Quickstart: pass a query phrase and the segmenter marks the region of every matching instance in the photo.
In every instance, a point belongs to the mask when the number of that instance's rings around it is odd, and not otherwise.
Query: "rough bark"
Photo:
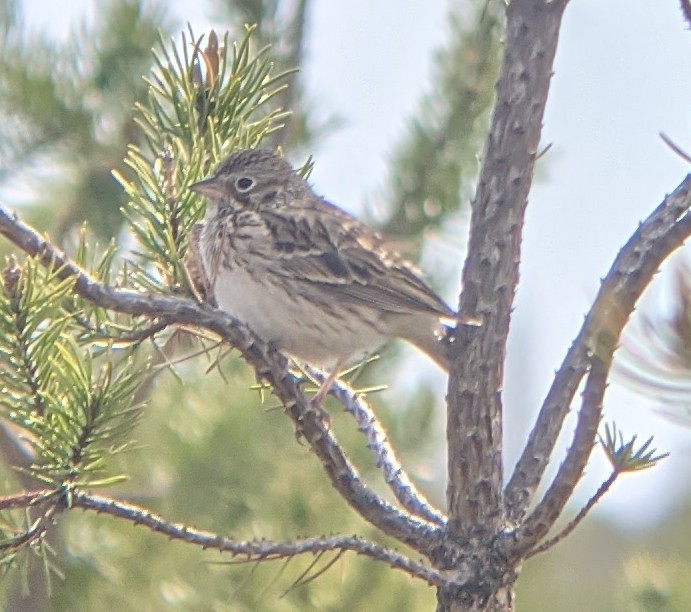
[[[502,457],[502,389],[506,348],[512,307],[517,284],[523,224],[537,153],[560,25],[566,1],[514,0],[508,5],[504,56],[496,91],[497,98],[484,153],[479,183],[472,211],[468,252],[462,277],[463,290],[459,302],[459,325],[454,339],[453,360],[449,385],[447,425],[448,455],[448,538],[463,544],[464,551],[473,550],[472,561],[482,579],[483,587],[477,594],[439,589],[439,610],[508,610],[512,608],[512,587],[517,575],[515,569],[506,563],[498,543],[506,526],[502,495],[503,480]],[[436,562],[454,564],[453,556]]]

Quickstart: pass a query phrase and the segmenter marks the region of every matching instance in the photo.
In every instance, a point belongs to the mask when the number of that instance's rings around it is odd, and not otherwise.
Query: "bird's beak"
[[[223,196],[222,186],[219,180],[215,176],[189,185],[188,189],[194,192],[210,198],[218,198]]]

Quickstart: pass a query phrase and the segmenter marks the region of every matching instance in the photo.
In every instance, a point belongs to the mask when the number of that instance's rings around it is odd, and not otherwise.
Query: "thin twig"
[[[320,460],[333,485],[350,505],[366,520],[385,533],[423,553],[437,545],[441,534],[440,528],[418,520],[399,510],[378,496],[364,483],[318,411],[309,402],[300,388],[298,380],[290,373],[287,359],[259,339],[246,327],[222,311],[207,305],[200,305],[191,299],[109,287],[97,282],[33,229],[0,206],[0,233],[24,251],[55,272],[58,279],[73,278],[75,292],[97,306],[119,312],[158,319],[165,318],[176,323],[194,325],[214,332],[238,349],[245,360],[254,367],[259,377],[267,380],[294,424],[297,432],[304,437]]]
[[[48,500],[52,497],[60,494],[60,491],[56,491],[52,489],[42,489],[23,493],[0,497],[0,510],[4,510],[12,508],[28,508]]]
[[[599,358],[594,359],[586,381],[573,440],[567,452],[567,457],[562,463],[551,485],[538,505],[515,532],[510,537],[514,541],[513,550],[517,558],[522,558],[525,552],[533,548],[538,541],[547,534],[556,522],[582,475],[595,442],[602,411],[602,402],[606,387],[614,347],[607,351],[602,351],[609,354],[609,359],[605,361]]]
[[[110,334],[101,332],[97,330],[91,330],[95,339],[106,341],[111,341],[115,343],[137,344],[151,338],[171,325],[171,321],[163,319],[153,323],[142,329],[120,334]]]
[[[29,528],[18,535],[0,542],[0,552],[5,552],[9,550],[16,550],[35,543],[42,538],[43,538],[53,520],[58,509],[62,505],[59,501],[48,506],[45,510],[33,523]]]
[[[682,159],[688,163],[691,163],[691,156],[679,146],[670,139],[664,132],[660,132],[660,136],[667,146]]]
[[[530,517],[514,534],[516,550],[529,551],[550,529],[581,475],[593,445],[601,413],[603,397],[612,356],[624,326],[638,299],[665,258],[691,234],[691,182],[690,174],[638,228],[620,252],[605,279],[579,334],[557,374],[522,455],[506,490],[506,507],[510,518],[516,522],[522,518],[546,467],[565,416],[583,375],[589,371],[588,378],[573,442],[551,486]]]
[[[419,517],[440,526],[445,524],[447,518],[431,505],[410,479],[397,458],[394,450],[389,441],[376,416],[364,398],[356,394],[354,390],[340,380],[335,380],[328,393],[336,398],[343,406],[345,411],[354,418],[358,426],[359,431],[364,434],[367,440],[367,446],[371,451],[374,457],[376,467],[382,471],[386,484],[390,487],[396,498],[406,510]],[[306,372],[320,384],[325,380],[326,376],[323,372],[305,365]]]
[[[595,494],[589,499],[587,503],[578,513],[571,522],[555,536],[551,538],[529,552],[525,557],[528,558],[546,551],[555,545],[569,535],[585,517],[588,513],[611,487],[614,482],[620,474],[619,470],[614,470],[607,479],[601,485]]]
[[[469,577],[459,572],[438,571],[422,563],[414,561],[395,551],[364,540],[356,536],[331,536],[283,542],[265,541],[241,542],[181,524],[169,523],[160,516],[134,505],[79,491],[75,491],[72,496],[72,506],[94,511],[126,520],[136,525],[141,525],[154,532],[161,533],[172,539],[183,541],[203,548],[245,557],[241,562],[249,563],[264,560],[286,559],[307,553],[317,554],[328,551],[351,551],[386,563],[393,568],[398,569],[431,585],[462,585],[467,583]]]

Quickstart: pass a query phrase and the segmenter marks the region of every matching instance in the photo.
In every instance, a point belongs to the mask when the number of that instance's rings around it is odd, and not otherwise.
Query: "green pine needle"
[[[653,440],[652,436],[636,450],[635,446],[637,438],[636,434],[625,444],[622,431],[617,429],[616,424],[611,425],[605,424],[605,437],[599,436],[600,442],[611,464],[616,471],[621,472],[639,471],[650,468],[669,455],[669,453],[656,454],[658,449],[650,448]]]
[[[132,400],[147,374],[147,364],[136,363],[130,351],[106,348],[73,339],[69,332],[80,329],[83,313],[75,308],[71,280],[59,280],[56,272],[49,272],[28,258],[21,267],[13,260],[3,274],[3,290],[0,294],[0,409],[6,419],[22,429],[33,452],[33,462],[20,470],[41,482],[58,487],[70,482],[92,486],[121,478],[107,473],[106,457],[127,448],[129,435],[141,412]],[[108,265],[100,266],[104,275]]]
[[[249,27],[240,43],[230,44],[227,34],[220,45],[214,46],[216,34],[196,38],[191,29],[188,35],[183,34],[180,43],[160,41],[160,48],[155,54],[155,67],[147,82],[149,88],[146,102],[137,106],[136,121],[145,134],[147,146],[144,150],[131,145],[125,162],[130,171],[127,175],[116,173],[116,178],[122,185],[130,201],[124,212],[137,245],[132,269],[136,282],[150,291],[189,291],[184,265],[188,236],[203,214],[202,199],[186,189],[190,184],[208,175],[220,159],[235,149],[257,146],[264,137],[280,128],[287,112],[270,108],[268,102],[284,88],[281,83],[291,72],[274,74],[268,46],[253,53],[252,35],[255,28]]]

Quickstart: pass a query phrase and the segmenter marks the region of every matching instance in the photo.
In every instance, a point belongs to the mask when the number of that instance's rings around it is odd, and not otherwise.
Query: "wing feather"
[[[262,211],[262,217],[272,239],[274,253],[280,253],[280,261],[272,261],[270,272],[287,278],[321,287],[332,295],[338,295],[342,300],[390,312],[403,314],[425,312],[442,316],[453,316],[453,311],[419,276],[415,268],[386,246],[383,238],[353,217],[322,200],[319,209],[294,207]]]

